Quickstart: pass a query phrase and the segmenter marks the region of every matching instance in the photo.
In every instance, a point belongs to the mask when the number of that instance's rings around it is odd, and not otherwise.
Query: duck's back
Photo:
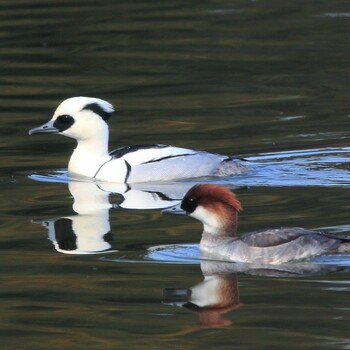
[[[152,145],[137,145],[123,147],[111,152],[112,159],[101,170],[99,176],[110,176],[110,181],[113,181],[113,174],[123,172],[123,177],[118,176],[118,183],[122,177],[124,182],[131,183],[157,181],[167,181],[171,180],[209,176],[225,175],[221,169],[228,168],[227,175],[232,175],[242,173],[246,168],[242,163],[243,161],[230,157],[213,154],[206,152],[158,144]]]
[[[336,251],[341,243],[339,240],[332,236],[320,231],[311,230],[299,227],[283,227],[280,228],[258,231],[246,234],[241,237],[242,242],[246,243],[250,247],[255,250],[259,250],[263,260],[273,264],[277,264],[295,260],[297,260],[319,255],[328,252]]]
[[[298,227],[285,228],[280,228],[256,231],[244,234],[240,236],[228,239],[224,242],[219,240],[216,242],[201,242],[206,252],[214,251],[218,252],[224,260],[250,263],[271,264],[279,264],[294,260],[302,259],[322,254],[328,252],[336,252],[341,244],[341,240],[332,235],[318,231],[310,230]]]

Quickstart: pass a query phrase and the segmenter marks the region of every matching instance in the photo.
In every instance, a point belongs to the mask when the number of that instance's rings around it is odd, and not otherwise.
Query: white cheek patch
[[[76,139],[77,141],[81,141],[88,142],[92,140],[100,142],[108,139],[108,125],[98,116],[92,112],[85,110],[74,115],[74,123],[68,129],[61,132],[62,135]],[[100,150],[98,145],[93,145],[92,149]]]
[[[222,222],[219,218],[219,215],[209,210],[208,210],[202,206],[198,206],[193,213],[189,215],[191,216],[202,222],[204,227],[204,232],[213,234],[217,233],[221,226],[222,226]]]

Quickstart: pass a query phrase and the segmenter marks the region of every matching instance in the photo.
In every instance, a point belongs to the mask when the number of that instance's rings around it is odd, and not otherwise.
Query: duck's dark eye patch
[[[190,214],[191,213],[196,209],[197,205],[197,201],[194,199],[190,197],[185,197],[182,201],[181,205],[181,209],[182,209],[188,213]]]
[[[74,123],[74,118],[68,115],[61,115],[59,116],[58,116],[53,124],[54,127],[60,131],[58,132],[62,132],[66,130],[71,127]]]
[[[71,116],[67,115],[60,115],[56,120],[60,122],[65,124],[66,123],[70,122],[73,118]]]
[[[101,117],[105,121],[110,118],[111,114],[103,109],[98,103],[89,103],[91,104],[87,104],[82,110],[90,110]]]

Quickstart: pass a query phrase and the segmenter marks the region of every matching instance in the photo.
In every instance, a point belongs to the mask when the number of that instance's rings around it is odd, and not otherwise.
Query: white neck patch
[[[189,215],[191,216],[202,222],[204,227],[204,232],[211,234],[217,234],[223,224],[223,220],[220,220],[220,215],[217,214],[212,211],[209,210],[202,206],[197,206],[196,210],[192,213]]]

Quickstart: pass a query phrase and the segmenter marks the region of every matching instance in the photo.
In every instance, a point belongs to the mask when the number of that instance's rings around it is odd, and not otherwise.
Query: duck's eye
[[[186,197],[182,200],[181,206],[181,210],[182,209],[188,213],[192,213],[196,208],[197,206],[197,202],[194,198],[188,197],[190,198]]]
[[[69,123],[73,118],[71,116],[67,115],[61,115],[55,119],[61,123]]]
[[[66,130],[71,127],[74,123],[74,118],[68,115],[61,115],[57,117],[53,125],[56,128],[60,131],[58,132],[62,132]]]

